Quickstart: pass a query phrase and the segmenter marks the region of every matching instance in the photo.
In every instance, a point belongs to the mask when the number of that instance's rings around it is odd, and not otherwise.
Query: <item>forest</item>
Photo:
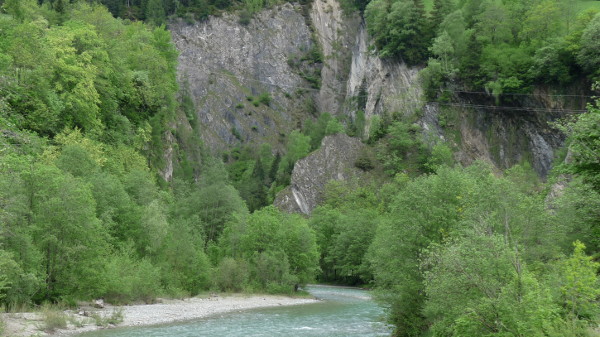
[[[600,23],[597,14],[600,9],[598,1],[492,1],[470,0],[399,1],[373,0],[366,5],[365,16],[376,47],[382,57],[400,58],[410,64],[427,64],[422,74],[423,85],[430,99],[451,100],[448,90],[485,91],[493,94],[498,101],[510,102],[514,97],[509,94],[529,93],[537,85],[553,84],[565,87],[583,82],[589,86],[599,77],[600,61],[597,54]]]
[[[26,309],[46,302],[75,307],[77,301],[99,298],[117,304],[153,301],[157,296],[186,297],[209,291],[294,294],[297,287],[312,282],[373,287],[376,297],[386,308],[396,336],[597,336],[600,319],[600,101],[589,104],[586,113],[555,124],[568,138],[547,180],[543,182],[526,161],[503,172],[482,161],[465,167],[454,161],[452,145],[440,142],[428,147],[417,124],[391,111],[372,118],[369,134],[364,134],[364,113],[350,120],[324,112],[287,136],[283,154],[265,144],[258,148],[241,145],[215,157],[200,140],[189,136],[196,147],[175,169],[172,181],[164,181],[158,173],[164,167],[165,135],[180,116],[189,115],[193,104],[177,84],[177,51],[164,24],[172,14],[196,21],[224,10],[255,11],[276,3],[181,0],[74,1],[0,0],[0,303],[5,311]],[[600,6],[583,2],[527,0],[437,0],[430,3],[409,0],[348,2],[344,6],[363,12],[378,55],[424,66],[420,77],[431,100],[451,100],[447,90],[487,90],[502,101],[505,93],[528,93],[535,85],[582,85],[597,94],[600,64]],[[288,185],[295,162],[317,149],[325,136],[339,133],[361,138],[368,148],[354,165],[365,172],[363,179],[328,183],[324,200],[309,217],[284,213],[272,205],[275,194]],[[267,95],[256,104],[270,104]]]

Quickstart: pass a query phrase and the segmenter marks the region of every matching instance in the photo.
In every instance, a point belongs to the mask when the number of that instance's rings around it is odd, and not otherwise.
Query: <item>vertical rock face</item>
[[[228,14],[190,25],[180,21],[170,23],[173,39],[180,52],[178,75],[181,86],[186,89],[195,104],[195,118],[200,127],[195,130],[214,154],[240,144],[258,144],[266,142],[281,150],[288,132],[301,126],[302,121],[324,112],[346,115],[355,119],[357,111],[363,111],[367,120],[365,134],[369,132],[369,119],[386,112],[408,116],[422,127],[424,138],[430,145],[444,139],[455,146],[457,159],[465,165],[477,159],[484,159],[503,169],[525,160],[531,161],[537,173],[544,177],[550,170],[555,150],[563,144],[563,136],[548,126],[548,121],[561,116],[560,110],[569,107],[541,90],[519,103],[524,106],[541,108],[543,111],[500,111],[480,105],[494,105],[492,98],[459,96],[456,107],[426,102],[418,78],[419,67],[408,67],[403,63],[381,59],[369,48],[370,42],[365,24],[358,14],[345,14],[336,0],[314,0],[305,17],[301,5],[286,4],[257,13],[247,25],[240,24],[238,15]],[[288,195],[304,213],[314,207],[300,187],[301,183],[292,181],[296,187]],[[322,66],[315,58],[315,46],[322,52]],[[449,125],[447,118],[448,110],[459,116]],[[257,100],[260,95],[272,97],[270,102]],[[167,167],[163,175],[170,177],[171,168]],[[172,154],[167,152],[164,159],[171,160]],[[544,113],[545,108],[551,109],[557,113]]]
[[[487,160],[499,168],[504,169],[525,161],[531,162],[533,169],[542,177],[546,177],[550,170],[554,159],[554,151],[564,143],[564,136],[549,126],[550,117],[530,112],[501,112],[480,108],[469,110],[459,110],[461,116],[459,128],[461,145],[457,154],[458,160],[464,164],[468,164],[475,160]]]
[[[161,176],[163,180],[167,181],[171,181],[173,177],[174,165],[173,147],[176,142],[175,138],[171,132],[167,131],[164,135],[165,142],[166,146],[163,157],[164,157],[165,166],[159,171],[159,175]]]
[[[364,106],[349,105],[346,111],[363,110],[367,118],[380,114],[385,111],[394,112],[400,112],[406,115],[412,115],[422,107],[422,91],[418,79],[419,68],[413,67],[408,67],[404,64],[399,62],[381,60],[373,51],[369,50],[369,40],[365,24],[361,21],[352,51],[352,55],[350,73],[346,89],[346,97],[350,99],[357,97],[356,101],[360,101]]]
[[[259,143],[267,142],[277,145],[280,133],[285,134],[297,126],[298,122],[307,118],[307,102],[313,100],[309,84],[291,68],[289,60],[306,54],[313,46],[311,34],[299,7],[290,3],[257,13],[248,25],[240,25],[238,15],[226,14],[220,17],[210,17],[207,21],[190,25],[180,20],[169,25],[175,45],[180,52],[178,71],[180,85],[186,88],[195,104],[196,116],[202,128],[201,134],[204,142],[215,152],[226,149],[240,142]],[[257,100],[260,95],[272,97],[270,104]]]
[[[297,212],[309,215],[322,199],[325,186],[330,180],[346,180],[360,175],[361,171],[354,166],[364,146],[359,139],[349,137],[343,133],[325,137],[319,149],[308,156],[298,161],[294,167],[291,179],[291,185],[278,194],[274,204],[281,209],[291,212]]]
[[[487,100],[480,95],[463,95],[457,105],[452,108],[457,120],[460,138],[458,142],[459,148],[457,155],[461,162],[467,164],[476,159],[486,159],[501,169],[508,168],[518,163],[529,162],[540,177],[545,178],[551,170],[555,155],[555,151],[564,144],[565,137],[561,132],[552,126],[552,122],[565,117],[572,112],[585,110],[586,101],[581,99],[587,93],[581,88],[561,88],[562,92],[578,93],[582,96],[553,95],[549,88],[537,87],[531,95],[513,97],[512,106],[507,107],[508,103],[502,104],[500,108],[494,106],[494,100],[488,97]]]
[[[534,170],[544,179],[550,171],[554,158],[554,151],[564,144],[564,136],[550,126],[550,122],[557,118],[565,116],[565,113],[546,114],[537,112],[525,111],[496,111],[492,109],[472,108],[470,109],[457,109],[461,115],[460,128],[461,143],[458,157],[465,165],[477,159],[484,159],[503,169],[525,161],[530,162]]]
[[[352,116],[357,110],[363,110],[367,120],[386,111],[408,116],[416,115],[419,124],[422,128],[425,141],[431,144],[441,140],[453,142],[458,150],[457,159],[465,165],[477,160],[486,160],[503,169],[526,160],[530,161],[534,169],[540,176],[545,177],[551,168],[555,149],[562,146],[564,140],[561,134],[549,126],[548,122],[561,116],[560,110],[565,108],[564,102],[550,99],[549,95],[539,90],[528,100],[523,101],[521,105],[531,107],[533,111],[508,112],[497,111],[493,108],[486,109],[479,106],[495,105],[488,96],[486,102],[479,102],[468,97],[459,98],[460,102],[451,108],[461,114],[459,124],[455,126],[459,138],[448,137],[439,122],[442,109],[447,107],[425,101],[418,77],[419,67],[407,67],[404,63],[382,60],[369,50],[369,39],[364,22],[360,22],[352,52],[350,73],[347,80],[345,112]],[[551,109],[555,113],[549,114],[537,110]],[[364,132],[368,134],[369,124]],[[467,110],[468,106],[478,106]]]
[[[314,0],[312,6],[309,17],[314,28],[315,37],[321,47],[324,65],[321,71],[321,85],[318,97],[318,107],[321,112],[328,112],[334,114],[338,114],[344,111],[346,84],[350,71],[350,62],[355,39],[361,19],[357,13],[345,14],[336,0]]]

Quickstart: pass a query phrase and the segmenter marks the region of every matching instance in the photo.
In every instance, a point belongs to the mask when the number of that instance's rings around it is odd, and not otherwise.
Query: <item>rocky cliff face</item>
[[[296,162],[291,179],[291,185],[279,193],[274,203],[279,208],[289,212],[296,212],[309,215],[322,199],[325,186],[330,180],[345,180],[359,176],[363,173],[355,167],[355,163],[365,145],[359,139],[349,137],[343,133],[325,137],[322,142],[321,147],[310,155]]]
[[[345,14],[336,0],[314,0],[307,11],[299,5],[286,4],[259,13],[246,25],[240,24],[237,15],[228,14],[191,25],[179,21],[169,25],[179,52],[179,79],[181,86],[187,89],[195,105],[195,117],[200,123],[199,135],[214,154],[240,144],[271,143],[275,149],[281,149],[288,132],[300,126],[303,121],[324,112],[346,115],[354,119],[358,110],[363,111],[368,121],[374,116],[389,112],[398,113],[417,121],[422,127],[425,140],[431,144],[441,140],[454,144],[458,161],[467,164],[477,159],[488,160],[503,169],[525,160],[530,161],[541,176],[546,176],[551,166],[555,149],[562,145],[563,137],[547,123],[563,114],[559,111],[582,107],[584,103],[561,102],[542,90],[518,103],[535,109],[503,111],[485,106],[493,105],[493,97],[460,96],[458,105],[451,106],[425,102],[418,79],[418,69],[396,62],[381,60],[369,48],[370,40],[364,23],[358,14]],[[257,99],[262,95],[273,99],[268,104]],[[313,162],[318,166],[326,166],[326,162]],[[369,122],[364,133],[368,134]]]
[[[369,39],[364,22],[360,22],[352,52],[350,73],[346,89],[346,97],[355,104],[349,104],[346,111],[351,114],[357,110],[364,110],[366,118],[381,114],[385,111],[394,112],[400,112],[406,115],[412,115],[418,112],[422,106],[422,91],[418,81],[418,68],[408,67],[402,63],[382,60],[369,50]],[[363,107],[356,104],[364,104]]]
[[[350,63],[353,47],[361,18],[357,13],[351,14],[344,13],[339,4],[336,0],[315,0],[312,5],[310,13],[310,21],[313,27],[316,39],[321,47],[324,65],[321,74],[321,86],[317,98],[317,105],[320,111],[338,114],[343,112],[346,99],[346,85],[350,72]]]
[[[574,112],[585,110],[586,101],[582,98],[588,93],[582,88],[560,88],[561,92],[572,92],[574,96],[581,95],[576,99],[560,95],[554,95],[549,88],[537,87],[533,94],[514,97],[511,103],[501,103],[499,107],[494,107],[494,99],[480,94],[462,94],[458,103],[451,107],[442,105],[430,105],[436,115],[447,124],[446,138],[458,146],[457,158],[466,165],[477,159],[488,160],[501,169],[510,167],[518,163],[529,162],[538,175],[545,178],[550,171],[555,157],[555,151],[564,145],[564,135],[552,126],[553,122],[565,117]]]
[[[541,119],[539,114],[525,111],[518,112],[500,112],[489,109],[467,109],[457,111],[461,117],[458,127],[460,138],[460,149],[456,157],[464,164],[468,164],[475,160],[486,160],[501,168],[508,168],[515,164],[527,161],[531,163],[535,171],[542,177],[546,177],[552,166],[555,150],[563,144],[564,138],[558,131],[553,129],[548,123],[547,115]]]
[[[285,135],[310,115],[315,93],[311,86],[298,72],[299,67],[319,67],[313,64],[303,64],[302,60],[293,68],[292,60],[301,59],[314,48],[310,30],[298,5],[285,5],[258,13],[247,25],[239,24],[239,17],[233,14],[225,14],[220,17],[211,17],[207,21],[190,25],[181,21],[169,24],[173,39],[180,53],[178,72],[180,86],[187,88],[195,105],[196,117],[200,122],[202,140],[215,152],[227,149],[241,142],[259,144],[267,141],[277,147],[280,135]],[[315,69],[302,69],[304,73]]]

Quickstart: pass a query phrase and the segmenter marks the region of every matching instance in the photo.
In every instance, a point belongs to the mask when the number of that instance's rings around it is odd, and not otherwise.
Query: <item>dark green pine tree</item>
[[[145,17],[147,22],[156,26],[161,25],[165,23],[166,17],[164,6],[162,0],[149,0],[146,7]]]
[[[64,0],[56,0],[53,7],[56,12],[62,15],[63,13],[64,15],[66,8],[65,10],[65,5],[63,1]]]
[[[167,15],[171,15],[177,12],[177,11],[180,6],[180,1],[178,0],[165,0],[164,3],[164,8]]]
[[[277,153],[274,160],[273,160],[269,173],[269,180],[272,182],[276,180],[277,176],[278,169],[281,161],[281,156],[279,152],[277,152]]]
[[[435,33],[430,30],[430,26],[424,6],[423,0],[413,0],[415,7],[414,26],[417,33],[413,41],[414,57],[413,56],[414,63],[422,63],[426,61],[429,55],[428,49],[435,34]]]
[[[266,176],[264,168],[262,162],[260,158],[258,158],[255,163],[254,169],[251,178],[251,196],[252,202],[248,206],[250,211],[254,211],[267,205],[267,189],[265,185]]]
[[[113,16],[118,17],[121,13],[122,9],[125,4],[126,3],[122,0],[102,0],[101,3],[104,4],[113,15]]]
[[[449,0],[434,0],[433,4],[433,8],[431,12],[430,19],[430,30],[433,36],[437,36],[439,27],[443,21],[445,17],[453,11],[453,3]]]

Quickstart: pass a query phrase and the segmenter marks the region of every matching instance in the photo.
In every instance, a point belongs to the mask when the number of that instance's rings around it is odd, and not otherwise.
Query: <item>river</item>
[[[374,302],[367,291],[351,288],[320,286],[309,286],[307,290],[321,301],[317,303],[284,307],[257,309],[215,316],[183,323],[147,327],[121,328],[96,331],[79,335],[83,337],[163,337],[177,336],[181,337],[214,336],[389,336],[392,329],[383,323],[384,314],[383,309]]]

